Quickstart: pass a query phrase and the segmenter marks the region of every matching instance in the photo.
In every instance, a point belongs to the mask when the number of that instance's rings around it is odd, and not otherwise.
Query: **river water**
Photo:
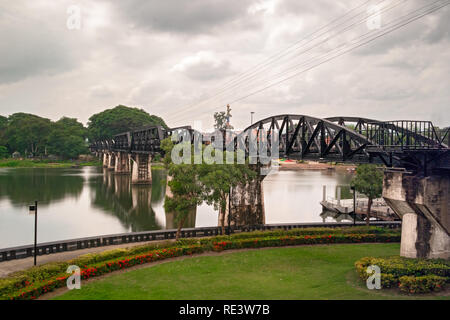
[[[31,244],[34,238],[34,215],[28,213],[28,206],[38,199],[38,242],[43,242],[116,233],[174,228],[173,216],[165,213],[163,208],[166,182],[165,170],[152,170],[153,182],[152,186],[131,186],[128,175],[116,175],[97,167],[85,167],[77,169],[17,168],[0,168],[0,248]],[[321,205],[323,185],[327,186],[328,196],[335,196],[336,186],[342,186],[342,198],[351,197],[348,188],[352,175],[345,171],[323,170],[280,170],[266,177],[264,181],[264,195],[266,218],[266,223],[323,222],[324,218],[320,215],[322,211]],[[217,213],[212,206],[200,205],[195,216],[191,216],[186,226],[190,227],[217,226]],[[334,221],[331,217],[325,221]]]

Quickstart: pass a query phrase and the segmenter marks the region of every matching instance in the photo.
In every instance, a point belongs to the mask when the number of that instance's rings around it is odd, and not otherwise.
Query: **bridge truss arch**
[[[360,163],[380,163],[390,167],[401,167],[409,170],[426,172],[428,167],[446,170],[450,170],[449,148],[444,142],[446,135],[440,135],[430,121],[382,121],[371,119],[355,117],[342,117],[318,118],[305,115],[283,114],[266,118],[256,122],[237,135],[233,140],[235,150],[242,144],[248,153],[250,135],[278,143],[280,155],[288,158]]]

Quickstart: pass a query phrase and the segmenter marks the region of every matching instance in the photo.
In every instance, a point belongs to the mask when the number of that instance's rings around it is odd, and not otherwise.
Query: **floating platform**
[[[357,194],[356,203],[356,210],[354,211],[353,199],[340,199],[340,187],[338,187],[337,198],[326,198],[326,188],[324,185],[324,190],[323,199],[320,203],[322,206],[324,211],[334,212],[338,214],[351,215],[355,213],[361,218],[364,218],[367,214],[368,202],[368,198],[358,197]],[[398,216],[395,213],[385,202],[383,198],[378,198],[373,200],[370,216],[378,220],[389,221],[399,220]]]

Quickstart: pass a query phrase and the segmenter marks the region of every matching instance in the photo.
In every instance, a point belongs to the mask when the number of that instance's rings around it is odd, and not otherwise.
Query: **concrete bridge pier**
[[[227,203],[227,206],[225,212],[219,212],[218,223],[219,225],[229,226],[227,225],[235,226],[256,225],[265,224],[264,192],[263,191],[263,180],[264,176],[258,176],[254,180],[246,184],[232,189],[230,199]],[[229,206],[231,203],[231,216]]]
[[[131,154],[130,159],[132,163],[132,175],[131,184],[152,184],[151,163],[151,155],[147,154],[138,154]]]
[[[109,160],[109,156],[108,152],[104,152],[103,155],[103,166],[104,168],[108,168]]]
[[[130,173],[130,161],[128,155],[122,152],[117,152],[115,155],[115,170],[114,168],[115,173],[120,174],[126,174]]]
[[[384,175],[383,190],[383,197],[387,203],[402,220],[402,230],[400,256],[412,258],[437,258],[450,259],[450,175],[439,175],[424,177],[413,176],[401,171],[386,171]]]
[[[115,170],[115,162],[116,158],[114,153],[112,152],[108,154],[108,162],[107,166],[108,170],[112,170],[111,171]]]

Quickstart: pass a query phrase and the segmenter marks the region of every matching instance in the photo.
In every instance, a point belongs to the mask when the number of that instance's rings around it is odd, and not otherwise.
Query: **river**
[[[34,215],[29,214],[28,206],[38,199],[38,242],[44,242],[116,233],[174,228],[173,217],[165,214],[163,206],[166,182],[165,170],[152,170],[153,182],[152,186],[131,186],[128,175],[116,175],[97,167],[86,167],[77,169],[23,168],[0,168],[0,248],[31,244],[34,238]],[[264,195],[266,218],[266,223],[323,222],[323,218],[320,214],[323,185],[327,185],[328,195],[333,197],[337,186],[342,186],[342,198],[350,197],[348,186],[352,175],[345,171],[323,170],[280,170],[266,177],[264,181]],[[186,225],[192,227],[213,226],[217,225],[217,213],[210,205],[200,205],[195,216],[191,216]],[[326,221],[334,221],[330,217]]]

